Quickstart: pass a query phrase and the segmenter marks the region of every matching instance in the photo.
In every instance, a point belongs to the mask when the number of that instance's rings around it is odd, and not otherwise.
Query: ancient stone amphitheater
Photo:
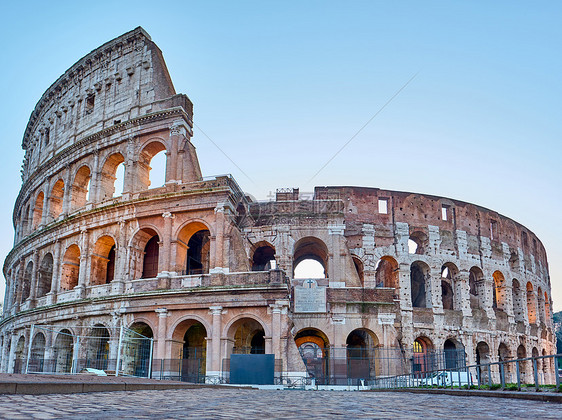
[[[528,228],[487,208],[444,197],[363,187],[318,187],[309,195],[294,189],[278,189],[274,201],[253,201],[230,176],[203,177],[193,143],[193,106],[186,94],[176,94],[160,50],[141,27],[100,46],[73,65],[41,97],[31,115],[23,139],[23,184],[12,213],[16,240],[2,268],[7,281],[3,317],[0,323],[1,369],[5,372],[24,371],[77,372],[85,361],[106,369],[120,369],[122,326],[150,339],[151,371],[190,380],[227,379],[232,354],[274,354],[275,376],[313,376],[322,383],[345,383],[352,379],[542,355],[554,354],[550,286],[546,253],[539,239]],[[165,185],[151,188],[151,160],[161,152],[165,152]],[[320,267],[315,275],[295,274],[301,264]],[[147,374],[147,367],[137,360],[137,374]],[[551,381],[549,365],[544,363],[545,380]]]

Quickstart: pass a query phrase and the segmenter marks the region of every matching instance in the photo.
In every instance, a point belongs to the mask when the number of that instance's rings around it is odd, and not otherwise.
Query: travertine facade
[[[549,275],[545,249],[537,237],[525,227],[489,209],[442,197],[358,187],[318,187],[308,198],[294,190],[278,191],[275,201],[255,202],[243,193],[233,178],[224,176],[203,179],[191,137],[193,111],[188,96],[176,94],[160,51],[140,27],[98,48],[76,63],[47,90],[34,109],[24,136],[23,185],[14,209],[15,243],[3,266],[7,283],[4,312],[0,327],[2,371],[11,372],[30,347],[44,351],[44,359],[55,357],[58,330],[80,335],[85,326],[132,327],[154,338],[154,359],[187,359],[191,348],[201,349],[204,359],[203,373],[210,377],[224,373],[224,362],[234,351],[275,354],[277,374],[302,375],[306,370],[303,360],[339,354],[350,359],[353,349],[395,349],[405,366],[415,359],[415,353],[463,351],[470,363],[554,353]],[[326,275],[313,281],[294,279],[294,268],[304,260],[315,260],[323,266]],[[167,160],[164,186],[150,189],[150,159],[163,150]],[[31,324],[55,325],[53,333],[30,337]],[[116,170],[124,164],[123,194],[115,196]],[[117,338],[110,333],[106,358],[114,358]],[[327,363],[315,375],[338,375]]]

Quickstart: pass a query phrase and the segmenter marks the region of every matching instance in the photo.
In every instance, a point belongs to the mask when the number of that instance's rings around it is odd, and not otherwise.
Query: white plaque
[[[295,295],[294,306],[294,313],[327,313],[326,296],[326,287],[319,287],[315,281],[307,280],[303,282],[304,286],[295,286],[294,291]]]

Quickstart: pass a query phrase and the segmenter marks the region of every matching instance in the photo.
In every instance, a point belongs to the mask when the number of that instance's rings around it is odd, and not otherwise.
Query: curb
[[[495,390],[494,391],[476,390],[461,390],[439,389],[422,389],[406,388],[404,389],[387,389],[369,390],[363,392],[400,392],[415,393],[438,394],[461,396],[472,396],[485,397],[500,398],[517,399],[538,401],[549,402],[562,403],[562,394],[558,393],[530,392],[515,392]]]

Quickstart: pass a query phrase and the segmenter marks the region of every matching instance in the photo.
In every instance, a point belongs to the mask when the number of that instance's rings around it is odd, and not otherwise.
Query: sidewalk
[[[194,384],[176,381],[151,379],[131,377],[100,376],[87,374],[67,375],[19,374],[5,374],[0,374],[0,394],[26,394],[30,395],[47,394],[66,394],[92,392],[151,390],[180,389],[199,389],[209,387],[222,387],[217,385]]]

